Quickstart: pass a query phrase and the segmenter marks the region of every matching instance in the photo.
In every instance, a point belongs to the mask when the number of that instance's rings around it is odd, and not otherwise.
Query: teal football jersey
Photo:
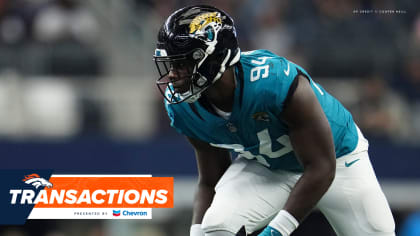
[[[248,159],[254,159],[270,169],[281,169],[293,171],[302,171],[302,167],[299,163],[295,155],[289,139],[287,125],[279,118],[284,106],[288,93],[293,81],[300,72],[309,78],[313,90],[329,122],[333,136],[337,158],[349,153],[355,149],[358,141],[357,128],[350,113],[343,107],[341,103],[328,93],[321,86],[314,82],[304,69],[290,61],[264,49],[241,53],[240,63],[235,66],[235,75],[237,82],[235,90],[233,110],[228,120],[209,112],[200,102],[174,104],[164,103],[171,121],[171,126],[184,135],[206,142],[214,146],[231,150]]]

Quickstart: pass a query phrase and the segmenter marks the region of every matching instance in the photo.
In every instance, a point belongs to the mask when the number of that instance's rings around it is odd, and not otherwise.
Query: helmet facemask
[[[160,75],[160,77],[156,82],[160,92],[167,101],[172,104],[176,104],[185,101],[189,103],[196,101],[200,96],[201,92],[205,90],[210,84],[207,78],[202,75],[197,70],[205,59],[204,53],[202,49],[196,49],[188,53],[169,56],[156,56],[159,55],[165,55],[165,51],[161,49],[156,49],[154,59],[157,68]],[[171,71],[176,74],[177,80],[171,80],[169,74]]]

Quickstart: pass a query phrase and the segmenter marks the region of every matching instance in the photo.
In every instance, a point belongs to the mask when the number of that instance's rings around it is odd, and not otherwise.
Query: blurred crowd
[[[390,140],[396,142],[420,145],[420,2],[406,0],[293,0],[260,0],[203,1],[181,0],[131,0],[127,1],[61,0],[0,0],[0,95],[0,137],[7,139],[22,139],[38,137],[57,138],[88,136],[109,136],[119,138],[138,139],[173,133],[168,124],[160,95],[155,88],[154,81],[157,76],[152,59],[157,31],[165,18],[175,9],[188,5],[201,3],[215,5],[232,15],[236,22],[240,46],[243,51],[264,48],[286,57],[301,65],[330,92],[341,100],[352,112],[356,121],[369,138]]]

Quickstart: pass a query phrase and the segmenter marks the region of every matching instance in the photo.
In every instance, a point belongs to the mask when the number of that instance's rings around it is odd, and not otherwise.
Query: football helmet
[[[227,67],[231,66],[238,62],[240,57],[240,52],[233,20],[227,13],[212,6],[199,5],[182,8],[176,11],[168,17],[160,29],[158,34],[157,47],[155,51],[154,58],[160,76],[156,82],[159,89],[163,96],[169,103],[176,104],[185,101],[189,103],[195,102],[207,88],[217,81],[222,75]]]

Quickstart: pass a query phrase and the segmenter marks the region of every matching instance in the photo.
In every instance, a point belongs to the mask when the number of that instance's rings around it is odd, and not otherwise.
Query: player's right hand
[[[282,235],[279,231],[274,228],[270,226],[268,226],[259,234],[257,235],[260,236],[282,236]]]

